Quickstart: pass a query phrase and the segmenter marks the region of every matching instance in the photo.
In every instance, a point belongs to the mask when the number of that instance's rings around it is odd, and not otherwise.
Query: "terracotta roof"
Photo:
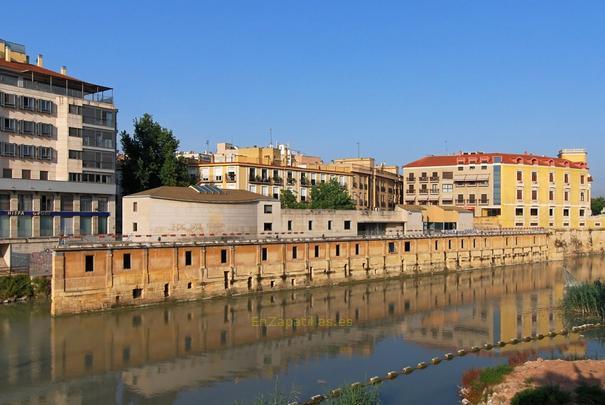
[[[219,193],[201,193],[190,187],[164,186],[155,188],[132,194],[124,197],[148,197],[153,198],[187,202],[227,204],[232,203],[244,203],[260,201],[277,201],[272,198],[244,190],[223,190]]]
[[[93,87],[98,87],[100,91],[105,90],[110,90],[111,88],[90,83],[81,80],[70,76],[65,75],[43,67],[26,63],[14,62],[10,62],[0,59],[0,68],[4,68],[18,73],[28,73],[32,72],[36,73],[50,76],[56,78],[78,82],[80,82]]]
[[[404,204],[400,204],[396,206],[404,210],[412,212],[422,212],[423,210],[423,206],[418,205]]]
[[[494,157],[501,157],[501,163],[510,164],[520,164],[562,167],[581,168],[589,168],[586,164],[553,157],[547,157],[523,153],[517,154],[499,153],[496,152],[492,153],[475,153],[451,155],[432,156],[426,156],[403,166],[404,168],[419,167],[454,166],[461,164],[489,164],[494,163]]]

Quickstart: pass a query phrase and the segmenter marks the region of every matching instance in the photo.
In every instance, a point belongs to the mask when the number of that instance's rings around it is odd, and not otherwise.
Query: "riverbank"
[[[0,277],[0,304],[9,304],[17,302],[24,302],[36,298],[48,298],[50,295],[50,280],[47,278],[32,278],[27,275],[17,275],[11,276]]]
[[[490,388],[493,393],[488,398],[486,403],[496,405],[529,403],[527,398],[531,396],[535,398],[545,394],[553,397],[555,401],[559,401],[555,398],[568,398],[571,402],[548,402],[553,404],[564,403],[587,403],[577,398],[580,394],[576,389],[580,387],[592,387],[597,386],[601,388],[605,387],[605,360],[579,360],[575,361],[559,360],[546,360],[538,359],[534,361],[529,361],[516,367],[504,377],[502,382]],[[599,395],[597,390],[592,389],[592,395]],[[605,398],[601,393],[600,399]],[[523,402],[519,399],[523,397]]]

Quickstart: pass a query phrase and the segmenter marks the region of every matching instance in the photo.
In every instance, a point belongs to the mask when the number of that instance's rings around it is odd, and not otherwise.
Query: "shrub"
[[[591,386],[583,385],[578,387],[574,390],[576,398],[575,397],[576,403],[586,405],[596,405],[605,403],[605,392],[600,386],[596,385]]]
[[[28,275],[19,275],[15,276],[0,277],[0,300],[24,297],[31,297],[33,294],[33,290],[30,279]]]
[[[558,386],[545,386],[542,387],[526,389],[517,393],[511,400],[511,405],[562,405],[571,403],[571,395],[565,391],[561,391]]]

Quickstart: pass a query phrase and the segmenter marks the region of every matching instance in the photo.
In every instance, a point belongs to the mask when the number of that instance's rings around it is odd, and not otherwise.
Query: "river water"
[[[51,318],[48,304],[25,304],[0,307],[0,403],[101,404],[173,403],[180,404],[250,404],[260,393],[269,394],[274,391],[297,392],[300,400],[331,388],[416,364],[461,348],[560,329],[564,324],[557,307],[564,293],[566,272],[579,281],[605,278],[605,257],[592,257],[572,261],[518,266],[452,274],[361,283],[350,285],[211,300],[202,302],[160,305],[144,308]],[[602,343],[573,334],[466,356],[387,382],[379,388],[383,404],[413,403],[436,404],[456,403],[458,386],[464,372],[472,368],[536,358],[603,358],[605,349]]]

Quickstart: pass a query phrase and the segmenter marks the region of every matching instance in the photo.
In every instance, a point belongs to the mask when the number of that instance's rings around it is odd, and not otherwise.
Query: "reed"
[[[592,283],[585,283],[569,287],[562,301],[562,308],[565,314],[568,319],[575,318],[582,318],[583,320],[594,319],[603,319],[605,316],[605,286],[599,281]]]

